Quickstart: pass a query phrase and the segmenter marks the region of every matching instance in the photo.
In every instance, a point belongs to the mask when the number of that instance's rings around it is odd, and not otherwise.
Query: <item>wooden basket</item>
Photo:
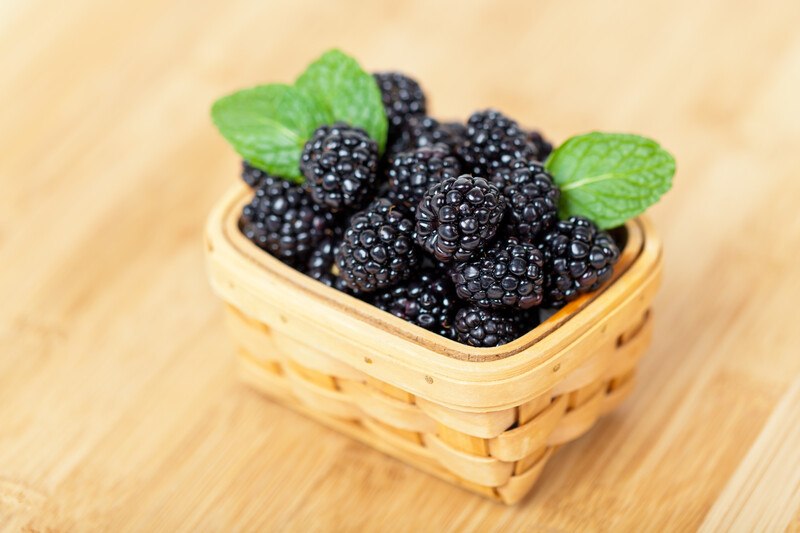
[[[436,476],[507,504],[517,502],[531,489],[549,457],[561,445],[585,433],[601,415],[615,408],[632,389],[636,364],[651,339],[650,305],[658,286],[662,249],[647,220],[641,217],[626,224],[625,244],[613,279],[597,292],[576,300],[523,337],[497,348],[472,348],[438,336],[322,284],[286,266],[248,241],[237,228],[238,216],[250,193],[240,186],[225,195],[209,216],[206,239],[209,274],[214,290],[227,304],[229,327],[238,345],[242,379],[263,393],[323,423]]]

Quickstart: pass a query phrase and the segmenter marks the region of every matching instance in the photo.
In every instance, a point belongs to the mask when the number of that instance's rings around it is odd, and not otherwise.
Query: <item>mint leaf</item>
[[[212,119],[221,133],[241,156],[251,164],[270,173],[298,183],[303,181],[299,168],[299,161],[304,145],[318,125],[331,121],[328,110],[304,92],[293,87],[279,84],[270,84],[242,90],[217,100],[212,107]]]
[[[591,219],[602,229],[609,229],[620,225],[644,211],[670,189],[675,169],[675,159],[654,141],[637,135],[594,132],[570,138],[550,155],[545,165],[562,191],[558,214],[563,219],[577,214]]]
[[[327,108],[329,115],[336,121],[343,121],[353,126],[363,128],[377,143],[381,152],[385,146],[388,126],[379,88],[373,76],[363,70],[355,60],[338,50],[330,50],[309,66],[297,80],[295,86],[313,96],[319,103]]]
[[[381,152],[386,145],[387,122],[379,88],[371,75],[363,71],[356,61],[338,50],[332,50],[310,65],[293,86],[274,84],[260,86],[240,91],[217,100],[211,108],[212,119],[223,136],[245,160],[257,168],[297,183],[302,183],[303,179],[299,166],[304,145],[318,127],[340,121],[362,128],[377,142]]]

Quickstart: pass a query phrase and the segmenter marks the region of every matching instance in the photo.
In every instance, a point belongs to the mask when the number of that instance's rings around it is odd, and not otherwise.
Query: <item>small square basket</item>
[[[660,283],[661,245],[646,218],[630,220],[621,233],[622,253],[612,279],[596,292],[577,299],[519,339],[497,348],[474,348],[445,339],[326,286],[281,263],[249,242],[238,230],[238,216],[250,193],[238,185],[223,197],[209,216],[206,232],[206,253],[210,279],[215,292],[226,302],[228,324],[238,348],[241,377],[247,383],[277,401],[411,465],[477,493],[508,504],[516,503],[532,489],[546,462],[559,446],[584,434],[600,416],[614,409],[632,390],[637,361],[650,343],[652,327],[649,307]]]

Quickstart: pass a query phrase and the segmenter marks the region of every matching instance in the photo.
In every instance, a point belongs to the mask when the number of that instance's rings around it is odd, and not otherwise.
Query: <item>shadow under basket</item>
[[[487,497],[512,505],[530,491],[545,464],[559,446],[586,433],[599,417],[615,408],[632,390],[637,362],[651,340],[652,324],[649,309],[660,280],[661,246],[646,218],[630,220],[616,238],[625,245],[612,279],[596,292],[577,299],[519,339],[497,348],[473,348],[438,336],[318,282],[290,268],[249,242],[238,230],[238,217],[250,194],[246,188],[237,187],[226,194],[209,215],[205,242],[209,274],[215,292],[227,303],[227,322],[238,348],[241,377],[247,383],[277,401],[415,467]]]

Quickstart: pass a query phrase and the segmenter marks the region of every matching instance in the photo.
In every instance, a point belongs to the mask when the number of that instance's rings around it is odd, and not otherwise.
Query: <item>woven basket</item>
[[[247,241],[237,228],[238,215],[248,199],[248,190],[238,187],[228,192],[213,210],[208,220],[206,245],[209,273],[214,290],[227,304],[227,319],[238,348],[242,380],[274,399],[420,469],[508,505],[520,500],[533,486],[545,463],[559,446],[584,434],[600,416],[616,407],[632,389],[636,364],[651,339],[650,304],[658,287],[662,248],[645,218],[634,219],[625,226],[624,247],[612,281],[598,291],[575,300],[525,336],[498,348],[473,348],[440,337],[317,282],[283,264]]]

